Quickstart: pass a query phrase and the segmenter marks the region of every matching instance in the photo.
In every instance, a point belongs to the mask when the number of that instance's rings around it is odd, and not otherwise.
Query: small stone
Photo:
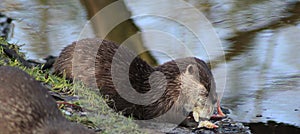
[[[262,117],[262,115],[261,114],[257,114],[256,117]]]
[[[62,110],[62,112],[66,115],[71,116],[72,114],[72,113],[66,110]]]
[[[299,109],[294,109],[294,111],[299,111]]]

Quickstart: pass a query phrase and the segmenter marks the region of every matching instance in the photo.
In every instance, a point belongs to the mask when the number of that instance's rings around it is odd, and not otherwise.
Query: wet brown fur
[[[208,99],[208,91],[212,94],[210,97],[214,104],[216,100],[215,85],[212,74],[206,63],[199,59],[194,57],[183,58],[170,61],[156,67],[152,67],[134,54],[134,53],[123,46],[119,46],[112,42],[95,38],[93,39],[84,39],[73,43],[62,51],[54,65],[55,73],[61,75],[65,73],[67,78],[76,79],[82,81],[89,86],[98,87],[102,95],[106,96],[107,94],[113,101],[113,103],[108,103],[110,107],[114,108],[118,111],[122,111],[126,115],[132,115],[138,119],[150,119],[161,115],[169,110],[178,99],[181,91],[181,83],[179,76],[186,70],[189,65],[195,65],[199,73],[194,74],[198,82],[204,86],[207,94],[202,96]],[[156,71],[162,73],[167,79],[163,79],[159,77],[153,77],[154,85],[151,85],[155,88],[159,91],[163,92],[163,95],[158,99],[153,101],[151,104],[145,105],[134,104],[127,101],[117,93],[131,86],[139,93],[148,93],[151,88],[149,81],[149,77]],[[126,67],[129,67],[129,76],[127,75],[112,78],[112,73],[117,74],[128,74],[126,71],[128,71]],[[126,97],[134,97],[131,99],[142,100],[147,98],[139,98],[133,95],[129,95]],[[116,87],[115,81],[122,84]],[[164,86],[160,84],[165,82],[168,84]],[[146,96],[150,98],[156,95],[154,92],[153,96]],[[129,85],[128,82],[126,76],[129,78]]]
[[[44,87],[38,82],[33,78],[23,71],[17,68],[13,67],[5,66],[0,66],[0,105],[1,103],[0,112],[0,134],[41,134],[39,133],[47,134],[69,134],[94,133],[89,130],[78,124],[73,123],[64,118],[62,114],[57,107],[54,99],[49,95]]]

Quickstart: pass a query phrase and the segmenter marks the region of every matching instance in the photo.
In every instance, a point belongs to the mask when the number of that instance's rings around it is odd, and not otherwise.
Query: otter
[[[70,133],[78,134],[85,133],[89,134],[93,134],[94,132],[76,123],[73,123],[64,118],[62,114],[57,107],[55,100],[51,96],[41,84],[25,72],[17,68],[13,67],[5,66],[0,66],[0,105],[1,103],[0,112],[0,134],[13,134],[11,133],[19,134],[41,134],[39,133],[48,134],[72,134]]]
[[[203,61],[195,57],[190,57],[173,60],[158,66],[152,67],[125,46],[116,44],[111,41],[94,38],[89,38],[77,41],[64,48],[54,64],[54,73],[58,75],[63,75],[67,78],[74,80],[78,80],[89,86],[99,88],[101,95],[106,96],[113,101],[107,103],[108,105],[117,111],[121,111],[125,116],[132,115],[135,119],[144,120],[151,119],[165,115],[165,113],[170,112],[169,116],[163,119],[172,122],[179,116],[186,116],[192,112],[194,118],[197,122],[203,118],[208,119],[212,114],[214,106],[217,101],[217,96],[214,78],[207,64]]]

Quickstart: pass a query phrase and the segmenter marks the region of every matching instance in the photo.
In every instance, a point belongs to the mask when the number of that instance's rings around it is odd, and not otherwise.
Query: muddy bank
[[[278,123],[274,121],[269,121],[266,123],[261,123],[263,122],[255,123],[245,123],[245,125],[249,126],[252,133],[257,134],[299,134],[300,132],[300,128],[295,126],[283,123]]]
[[[258,134],[298,134],[300,133],[300,129],[299,127],[283,123],[279,123],[274,121],[269,121],[266,123],[261,122],[257,123],[245,123],[235,122],[231,119],[230,118],[226,118],[216,122],[216,124],[220,126],[220,128],[212,130],[202,129],[190,129],[182,127],[178,127],[167,133],[170,134],[182,134],[180,133],[189,134],[231,134],[235,133],[242,134],[251,134],[249,133]]]

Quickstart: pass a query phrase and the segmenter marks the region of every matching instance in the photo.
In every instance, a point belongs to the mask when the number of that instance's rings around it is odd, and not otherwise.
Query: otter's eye
[[[196,69],[194,65],[188,65],[186,71],[190,74],[194,74]]]

